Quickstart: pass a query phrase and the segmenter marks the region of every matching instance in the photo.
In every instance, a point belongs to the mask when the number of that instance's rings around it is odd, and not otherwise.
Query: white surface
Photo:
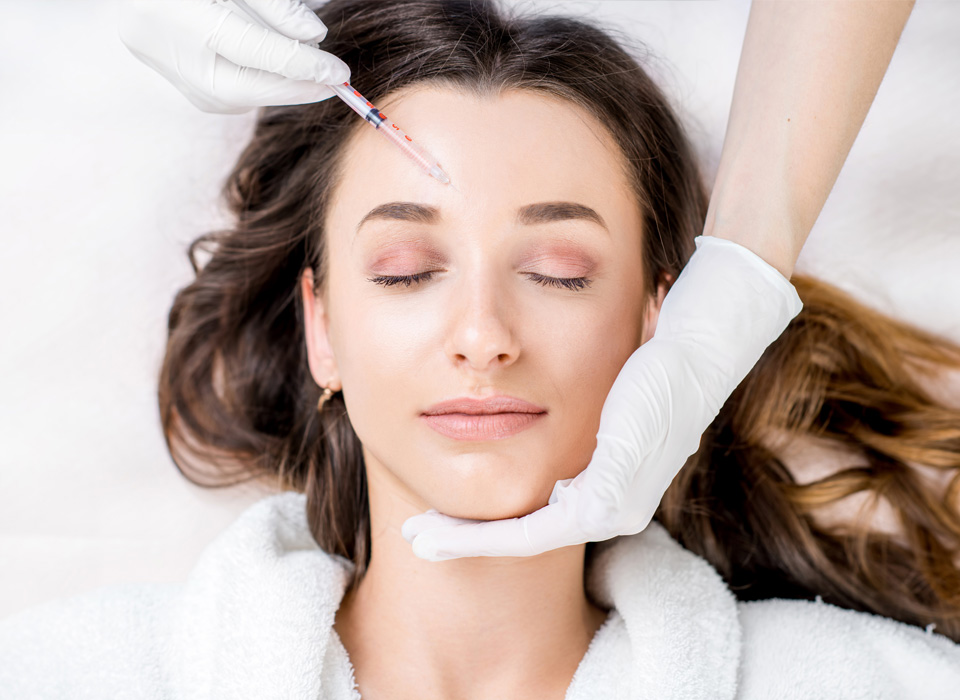
[[[115,36],[114,3],[103,0],[0,2],[0,216],[3,223],[0,259],[0,583],[0,617],[45,600],[121,581],[182,581],[203,547],[261,492],[242,487],[221,493],[192,486],[175,469],[163,445],[156,405],[156,380],[164,346],[166,314],[176,290],[191,279],[185,249],[190,240],[218,225],[217,193],[251,128],[254,115],[220,116],[201,113],[160,77],[134,59]],[[799,261],[797,270],[816,274],[907,320],[960,341],[960,136],[955,126],[960,99],[960,2],[919,0],[868,118]],[[742,1],[628,2],[524,2],[517,6],[615,21],[660,56],[654,69],[688,122],[708,174],[713,175],[719,157],[749,5]]]

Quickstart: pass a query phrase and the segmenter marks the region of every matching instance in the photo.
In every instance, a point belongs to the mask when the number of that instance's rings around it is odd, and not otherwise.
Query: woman
[[[488,521],[468,520],[432,511],[411,517],[405,525],[417,555],[433,561],[468,556],[530,556],[550,549],[637,533],[648,524],[665,492],[686,459],[696,451],[700,437],[760,355],[798,313],[802,303],[784,277],[771,274],[771,265],[788,278],[873,100],[915,0],[897,0],[879,5],[837,0],[813,3],[758,1],[752,4],[722,156],[703,233],[739,243],[739,247],[702,246],[698,251],[702,264],[688,266],[672,286],[661,333],[627,360],[608,396],[593,457],[581,473],[556,485],[548,505],[521,517]],[[121,37],[134,54],[159,72],[203,111],[243,112],[255,105],[299,104],[331,97],[327,83],[344,81],[350,68],[333,54],[310,45],[324,39],[328,29],[301,0],[227,0],[187,0],[173,4],[134,0],[122,6]],[[450,0],[444,12],[461,12],[470,6]],[[683,329],[676,336],[665,328]]]
[[[401,523],[427,506],[468,518],[503,518],[529,512],[548,501],[554,482],[577,474],[592,451],[604,398],[626,357],[653,335],[666,289],[691,256],[707,204],[684,133],[656,86],[615,44],[597,30],[562,19],[509,25],[494,15],[393,17],[389,24],[350,14],[356,3],[330,3],[323,14],[338,54],[359,71],[376,65],[370,95],[444,162],[463,195],[428,181],[351,114],[327,104],[266,109],[226,188],[237,227],[201,239],[213,255],[174,302],[160,397],[169,444],[181,468],[200,483],[257,477],[299,491],[258,503],[207,552],[183,590],[163,587],[84,601],[103,620],[102,641],[63,657],[78,675],[99,659],[111,661],[108,693],[138,680],[151,695],[352,697],[354,679],[364,696],[752,697],[882,697],[923,681],[925,697],[945,696],[960,679],[960,651],[948,639],[894,622],[817,603],[781,601],[738,605],[715,573],[657,527],[598,547],[563,547],[533,557],[422,562],[402,539]],[[873,322],[888,336],[858,335],[858,308],[812,281],[802,288],[806,308],[794,325],[803,339],[832,310],[842,338],[858,340],[852,365],[865,377],[890,373],[935,418],[957,417],[917,392],[902,367],[888,363],[882,340],[944,365],[960,365],[960,351],[884,319]],[[429,417],[445,399],[492,392],[527,401],[526,428],[497,440],[454,440],[444,421]],[[701,450],[752,447],[766,434],[735,433],[722,422]],[[782,551],[822,556],[817,538],[794,536],[798,513],[786,512]],[[925,433],[909,443],[915,455],[937,446],[938,465],[956,471],[956,446]],[[674,515],[683,524],[728,522],[711,504],[693,501]],[[845,386],[844,402],[870,394],[884,410],[896,392],[882,385]],[[785,347],[829,370],[822,347],[801,345],[788,330]],[[79,681],[62,668],[58,674],[34,674],[28,683]],[[774,389],[775,369],[745,387]],[[221,469],[205,476],[191,463],[194,456]],[[623,94],[631,95],[643,109],[617,111]],[[907,560],[900,570],[923,578],[927,572]],[[493,155],[483,140],[496,137],[505,149]],[[730,504],[749,516],[754,502]],[[949,619],[950,605],[929,608]],[[63,622],[72,633],[80,612]]]

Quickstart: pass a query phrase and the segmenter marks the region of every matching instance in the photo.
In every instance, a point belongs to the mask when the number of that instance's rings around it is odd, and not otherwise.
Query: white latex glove
[[[350,68],[336,56],[305,44],[319,42],[326,36],[327,28],[301,0],[247,0],[247,5],[258,16],[251,22],[242,12],[217,0],[123,0],[119,4],[119,32],[121,40],[136,57],[162,75],[202,111],[237,115],[258,106],[296,104],[321,101],[335,94],[328,85],[349,81]]]
[[[802,308],[801,300],[789,280],[753,252],[733,241],[707,236],[695,238],[697,248],[662,303],[654,336],[631,354],[615,380],[602,408],[595,452],[587,468],[574,478],[557,481],[546,506],[521,518],[487,521],[456,518],[431,510],[408,519],[401,530],[418,557],[435,561],[468,556],[530,556],[561,547],[639,533],[649,524],[665,491],[688,457],[698,449],[701,436],[744,377]]]

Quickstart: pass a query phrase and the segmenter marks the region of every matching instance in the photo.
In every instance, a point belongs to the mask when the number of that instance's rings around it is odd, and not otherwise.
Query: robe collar
[[[266,497],[250,506],[204,550],[177,597],[171,615],[168,653],[173,660],[170,679],[177,697],[323,698],[358,699],[349,660],[332,626],[354,566],[348,559],[322,551],[308,530],[304,494],[287,492]],[[712,566],[675,542],[655,521],[642,533],[598,543],[586,579],[587,590],[595,602],[613,610],[593,640],[568,689],[567,700],[601,697],[601,688],[615,689],[615,698],[676,698],[721,700],[735,696],[742,637],[735,599]]]

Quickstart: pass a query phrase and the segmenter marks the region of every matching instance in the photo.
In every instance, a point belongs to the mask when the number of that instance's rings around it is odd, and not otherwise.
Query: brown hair
[[[678,541],[712,562],[741,600],[782,597],[821,599],[844,607],[873,612],[921,626],[934,625],[938,631],[960,642],[960,508],[960,409],[944,405],[924,387],[947,368],[960,369],[960,346],[883,315],[822,282],[795,274],[792,280],[805,306],[730,397],[665,496],[657,516]],[[855,464],[801,485],[778,455],[789,441],[811,438],[843,448]],[[864,497],[863,508],[848,521],[832,525],[816,517],[823,509],[855,496]],[[871,524],[882,505],[896,516],[896,532],[883,532]],[[923,471],[941,471],[943,479],[930,479]]]
[[[713,562],[739,592],[748,596],[813,596],[920,624],[935,621],[956,636],[956,570],[949,558],[960,539],[957,511],[936,500],[901,459],[907,457],[945,469],[958,469],[957,413],[937,405],[906,378],[904,362],[909,356],[960,365],[960,349],[875,313],[871,315],[829,286],[797,277],[794,281],[806,307],[729,400],[665,498],[659,517],[678,539]],[[339,392],[317,413],[319,390],[308,371],[298,279],[309,265],[321,291],[327,277],[323,224],[348,136],[366,125],[338,99],[261,110],[253,137],[226,181],[224,197],[235,222],[229,229],[202,235],[188,249],[197,279],[178,292],[169,315],[169,337],[158,389],[164,434],[174,462],[187,478],[202,486],[225,486],[256,479],[306,493],[310,529],[321,548],[355,562],[354,584],[363,577],[370,554],[369,514],[362,451]],[[428,83],[491,96],[508,89],[531,90],[579,104],[606,126],[623,153],[623,167],[643,212],[643,246],[647,296],[668,275],[675,279],[694,250],[693,239],[702,232],[708,200],[691,145],[665,95],[640,65],[645,48],[614,30],[563,17],[514,17],[485,0],[331,0],[316,13],[330,30],[322,46],[351,66],[352,80],[374,104],[403,87]],[[868,468],[832,483],[798,487],[764,444],[779,425],[804,433],[821,430],[819,401],[833,401],[826,419],[833,430],[871,455]],[[863,528],[851,538],[817,529],[808,511],[842,493],[873,488],[903,507],[905,531],[924,547],[895,547]],[[198,251],[211,255],[201,268]]]

